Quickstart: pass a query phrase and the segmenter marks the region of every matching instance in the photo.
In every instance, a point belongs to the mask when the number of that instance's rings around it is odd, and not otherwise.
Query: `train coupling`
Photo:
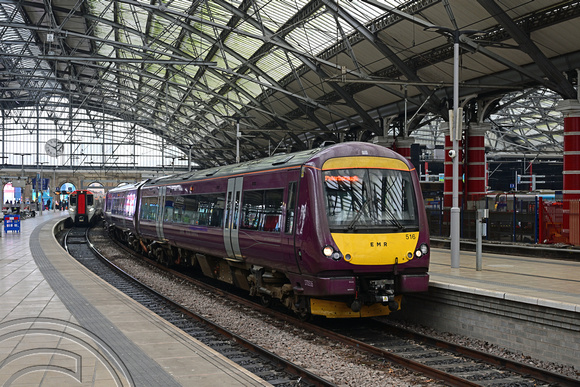
[[[376,296],[377,302],[379,302],[383,304],[381,305],[388,306],[391,311],[395,311],[399,309],[399,304],[395,299],[395,298],[394,294],[390,294],[388,295]]]

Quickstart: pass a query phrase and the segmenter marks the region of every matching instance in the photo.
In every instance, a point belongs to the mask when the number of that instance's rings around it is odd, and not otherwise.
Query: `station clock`
[[[45,150],[48,156],[57,157],[63,154],[64,150],[64,143],[60,142],[58,139],[54,138],[49,140],[48,140],[45,145]]]

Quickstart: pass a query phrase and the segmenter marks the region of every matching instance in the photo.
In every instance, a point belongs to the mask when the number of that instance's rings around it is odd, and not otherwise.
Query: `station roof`
[[[558,99],[576,99],[577,70],[580,66],[580,41],[577,37],[580,14],[580,1],[533,0],[411,0],[193,0],[0,0],[0,106],[4,111],[21,107],[62,105],[105,113],[133,123],[164,138],[187,154],[191,150],[194,162],[203,168],[236,162],[236,138],[240,143],[240,160],[248,160],[284,151],[308,149],[324,141],[367,140],[385,133],[385,123],[411,135],[438,118],[446,118],[452,104],[454,42],[460,46],[459,68],[460,94],[473,120],[484,121],[504,107],[499,99],[508,93],[540,88]],[[552,152],[562,140],[561,129],[549,123],[529,134],[523,124],[521,133],[502,124],[496,137],[521,142],[523,151],[540,151],[544,142]]]

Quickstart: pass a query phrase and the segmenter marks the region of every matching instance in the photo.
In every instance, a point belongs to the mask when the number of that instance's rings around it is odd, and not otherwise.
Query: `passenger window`
[[[174,208],[173,206],[174,202],[173,197],[166,197],[165,204],[164,218],[164,222],[172,222],[173,220],[173,216]]]
[[[244,192],[244,196],[242,208],[242,222],[240,227],[243,229],[254,230],[259,230],[260,226],[261,219],[263,212],[263,191],[248,191]]]
[[[270,232],[279,232],[282,213],[282,208],[283,190],[266,190],[264,191],[248,191],[244,192],[242,208],[242,219],[241,228],[249,230],[256,230]]]
[[[165,217],[166,221],[170,221],[187,224],[216,227],[222,227],[225,198],[224,194],[199,194],[195,195],[187,195],[171,197],[167,197],[166,206],[166,213]],[[172,204],[167,204],[169,202]]]
[[[279,232],[281,227],[282,208],[283,200],[283,190],[267,190],[265,197],[265,218],[263,227],[263,231],[272,232]]]
[[[157,201],[157,197],[143,197],[140,213],[140,219],[155,221],[157,218],[157,212],[158,208]]]

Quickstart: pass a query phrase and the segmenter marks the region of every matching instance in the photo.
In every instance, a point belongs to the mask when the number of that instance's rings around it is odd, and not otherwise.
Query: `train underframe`
[[[152,240],[142,239],[129,232],[125,232],[115,229],[115,237],[128,245],[134,250],[144,254],[157,262],[166,266],[176,265],[186,267],[192,267],[201,271],[203,275],[235,286],[248,292],[251,296],[258,297],[264,305],[270,305],[275,300],[302,318],[307,318],[313,315],[318,315],[330,318],[353,318],[383,316],[400,309],[402,295],[395,295],[395,277],[391,274],[387,278],[369,277],[356,277],[356,291],[352,294],[325,297],[306,295],[304,289],[298,286],[293,286],[287,275],[274,269],[250,264],[241,261],[207,255],[176,247],[168,243]]]

